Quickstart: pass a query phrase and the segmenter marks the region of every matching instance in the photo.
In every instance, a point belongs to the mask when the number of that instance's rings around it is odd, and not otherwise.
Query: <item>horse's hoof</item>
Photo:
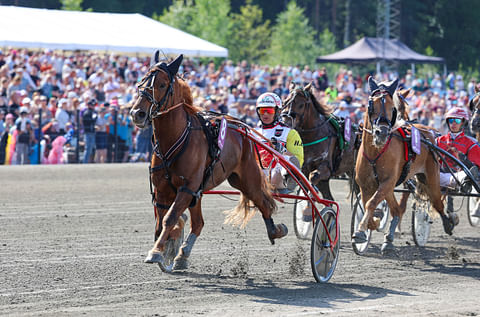
[[[352,236],[352,242],[357,243],[363,243],[367,242],[367,236],[365,232],[363,231],[356,231]]]
[[[276,227],[275,233],[270,235],[269,236],[270,241],[272,244],[273,246],[274,242],[274,239],[278,239],[283,237],[287,235],[288,233],[288,229],[286,225],[282,224],[277,224]]]
[[[382,255],[387,255],[393,253],[395,249],[393,243],[390,241],[386,241],[382,244],[381,251]]]
[[[447,235],[452,235],[453,233],[453,229],[455,225],[452,219],[446,216],[442,216],[442,222],[444,229],[445,233],[449,234]]]
[[[452,223],[453,223],[455,227],[456,226],[459,224],[459,217],[457,213],[455,212],[450,212],[449,214],[448,212],[449,218],[450,218]]]
[[[188,259],[185,257],[181,256],[177,256],[174,260],[173,270],[177,271],[182,270],[186,270],[188,267]]]
[[[149,251],[148,255],[147,256],[144,261],[144,263],[163,263],[164,261],[163,255],[159,252]]]

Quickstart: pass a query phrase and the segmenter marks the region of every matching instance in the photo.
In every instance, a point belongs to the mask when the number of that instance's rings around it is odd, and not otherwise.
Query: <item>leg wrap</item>
[[[400,217],[398,216],[394,216],[391,221],[390,224],[389,230],[389,234],[385,236],[385,239],[388,241],[393,242],[394,238],[394,236],[395,230],[400,220]]]
[[[189,257],[194,244],[197,238],[197,237],[194,233],[190,233],[189,235],[182,245],[181,249],[182,253],[185,257]]]
[[[268,234],[270,235],[275,234],[276,230],[274,223],[272,218],[266,219],[267,218],[263,218],[267,229]]]

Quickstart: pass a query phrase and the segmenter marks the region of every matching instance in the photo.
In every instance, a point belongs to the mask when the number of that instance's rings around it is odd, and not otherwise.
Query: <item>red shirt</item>
[[[458,157],[456,151],[460,152],[466,155],[469,161],[480,167],[480,147],[476,139],[465,135],[462,130],[456,137],[450,132],[445,135],[438,137],[436,140],[437,145],[441,148],[447,151],[456,157]],[[447,159],[448,164],[451,168],[455,166],[451,160]]]

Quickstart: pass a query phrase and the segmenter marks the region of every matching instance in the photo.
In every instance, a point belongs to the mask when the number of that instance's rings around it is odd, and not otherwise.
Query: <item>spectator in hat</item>
[[[95,138],[96,143],[95,144],[96,148],[95,155],[95,163],[105,163],[107,158],[107,133],[108,121],[105,116],[107,112],[107,108],[101,105],[95,124]]]
[[[85,149],[84,154],[83,163],[90,163],[92,154],[95,146],[95,126],[97,118],[97,113],[95,110],[95,106],[97,105],[97,101],[94,99],[90,99],[87,103],[87,109],[83,112],[82,119],[83,126],[85,139],[84,138],[85,144]]]
[[[28,113],[29,111],[27,107],[23,106],[20,109],[20,117],[15,121],[17,132],[17,136],[15,150],[16,160],[16,164],[30,164],[29,157],[30,147],[31,143],[34,139],[33,129],[31,122],[28,118]]]
[[[59,102],[58,107],[55,113],[55,119],[57,120],[60,134],[64,135],[66,131],[65,128],[66,124],[70,121],[70,117],[67,111],[66,110],[68,101],[64,98],[62,98]]]

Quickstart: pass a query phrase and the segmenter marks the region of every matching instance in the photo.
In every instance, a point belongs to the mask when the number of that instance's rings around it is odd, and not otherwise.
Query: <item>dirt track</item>
[[[153,241],[153,216],[148,189],[148,170],[146,164],[118,165],[0,167],[0,314],[20,316],[35,315],[74,315],[237,316],[242,313],[251,316],[307,316],[311,315],[354,316],[391,315],[450,316],[480,316],[480,228],[469,227],[464,206],[460,213],[460,223],[452,237],[446,236],[438,219],[433,225],[429,243],[425,248],[415,247],[409,231],[410,213],[403,223],[404,235],[395,241],[398,257],[382,257],[379,249],[383,236],[374,232],[373,241],[366,256],[356,256],[350,244],[350,204],[346,197],[347,186],[345,181],[333,181],[334,196],[341,205],[341,252],[336,272],[328,284],[316,284],[310,270],[310,242],[297,240],[293,231],[291,205],[282,205],[274,220],[288,225],[290,234],[271,247],[260,214],[256,215],[245,230],[223,225],[223,210],[233,207],[235,203],[219,196],[205,196],[204,205],[205,227],[193,250],[190,269],[184,273],[164,274],[157,266],[144,264],[143,260]]]

